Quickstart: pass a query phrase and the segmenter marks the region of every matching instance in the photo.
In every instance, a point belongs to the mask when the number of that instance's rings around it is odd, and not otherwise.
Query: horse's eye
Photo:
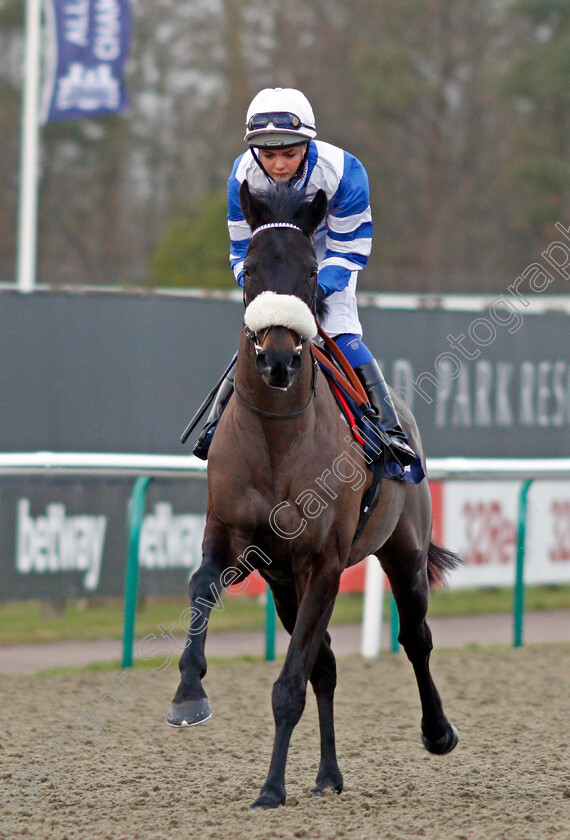
[[[244,267],[243,272],[244,279],[250,279],[251,277],[250,271],[246,268],[245,269]]]
[[[316,268],[313,268],[310,273],[310,278],[311,280],[316,278],[318,273]]]

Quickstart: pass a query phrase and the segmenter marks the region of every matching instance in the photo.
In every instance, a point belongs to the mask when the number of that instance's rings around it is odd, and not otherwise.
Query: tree
[[[517,0],[511,10],[512,18],[523,23],[522,36],[512,62],[501,77],[510,117],[515,123],[513,159],[508,174],[518,197],[512,218],[514,233],[538,250],[557,237],[555,221],[567,222],[570,215],[570,4],[567,0]]]
[[[2,59],[0,66],[0,271],[0,282],[13,282],[16,271],[16,248],[20,153],[20,133],[13,128],[20,123],[20,98],[18,89],[23,40],[22,36],[24,6],[17,0],[4,0],[0,5],[0,55]]]
[[[193,210],[187,213],[174,216],[167,224],[161,241],[152,256],[152,269],[154,281],[158,286],[216,288],[235,288],[235,280],[229,264],[229,241],[226,218],[226,194],[216,194],[208,197]]]
[[[498,267],[506,269],[504,234],[497,214],[501,211],[502,170],[509,157],[508,137],[499,101],[489,81],[490,69],[507,58],[509,45],[505,32],[505,15],[500,5],[487,0],[370,0],[354,22],[353,68],[359,83],[359,96],[352,109],[362,114],[359,129],[368,143],[376,232],[372,261],[381,288],[434,291],[447,288],[456,291],[484,291],[495,287]]]

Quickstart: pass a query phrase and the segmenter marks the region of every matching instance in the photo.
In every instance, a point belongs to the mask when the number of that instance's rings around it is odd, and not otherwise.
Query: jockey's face
[[[286,182],[292,179],[299,167],[303,159],[305,150],[305,144],[282,149],[273,149],[259,148],[258,152],[260,160],[267,174],[275,181]]]

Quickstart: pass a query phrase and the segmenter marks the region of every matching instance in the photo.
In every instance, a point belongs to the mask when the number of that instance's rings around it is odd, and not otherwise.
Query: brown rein
[[[345,375],[340,374],[338,369],[328,358],[319,347],[313,345],[312,351],[317,360],[328,368],[358,406],[370,402],[364,388],[357,375],[344,355],[333,340],[322,330],[321,326],[317,324],[318,332],[325,346],[338,362],[338,364]]]

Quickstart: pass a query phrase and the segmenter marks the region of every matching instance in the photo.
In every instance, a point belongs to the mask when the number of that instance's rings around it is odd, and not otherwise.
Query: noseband
[[[275,325],[270,326],[264,329],[261,341],[258,336],[258,332],[252,330],[246,325],[244,325],[244,331],[247,337],[254,342],[254,346],[256,355],[257,357],[263,350],[263,344],[269,332]],[[290,329],[289,331],[292,335],[297,337],[298,341],[294,349],[295,354],[300,354],[303,346],[307,339],[304,337],[298,335],[294,330]]]

